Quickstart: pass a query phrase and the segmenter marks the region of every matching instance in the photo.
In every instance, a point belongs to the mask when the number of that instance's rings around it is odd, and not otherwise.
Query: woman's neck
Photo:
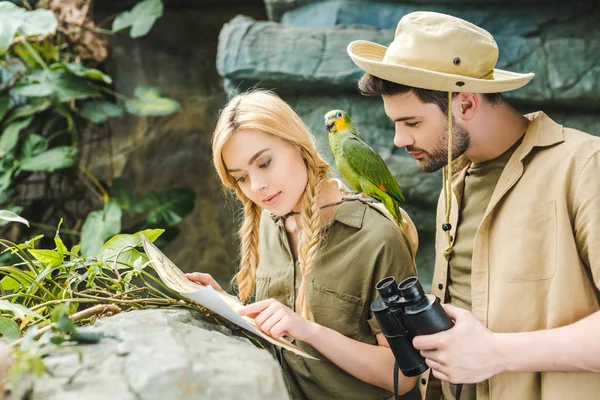
[[[319,197],[320,216],[323,225],[327,224],[334,216],[338,205],[334,203],[341,202],[344,195],[340,190],[334,181],[327,181],[322,188]],[[298,222],[299,222],[299,214],[295,214],[300,212],[300,205],[298,204],[293,210],[294,213],[285,219],[285,227],[288,234],[297,234],[300,230]]]

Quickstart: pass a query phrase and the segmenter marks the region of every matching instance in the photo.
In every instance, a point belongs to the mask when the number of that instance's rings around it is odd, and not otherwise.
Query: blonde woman
[[[382,278],[392,275],[399,279],[415,274],[415,266],[408,239],[396,225],[376,209],[361,201],[345,201],[337,182],[329,178],[330,167],[316,149],[314,138],[296,113],[282,100],[270,92],[255,91],[234,97],[221,112],[213,137],[213,161],[223,184],[233,190],[244,205],[244,221],[240,230],[241,246],[241,263],[236,278],[240,301],[247,303],[256,289],[256,301],[239,312],[252,317],[264,332],[274,337],[290,336],[296,345],[320,359],[316,362],[283,350],[279,358],[293,399],[386,399],[392,396],[394,357],[368,306],[377,296],[375,285]],[[222,290],[208,274],[193,273],[189,278]],[[399,374],[399,393],[405,393],[413,387],[415,380]]]

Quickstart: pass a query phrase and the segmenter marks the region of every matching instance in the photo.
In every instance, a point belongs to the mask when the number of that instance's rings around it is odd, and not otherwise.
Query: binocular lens
[[[408,302],[414,299],[420,299],[425,296],[423,288],[419,282],[417,277],[409,277],[401,282],[398,286],[401,296],[405,298]]]
[[[395,283],[395,279],[392,275],[381,280],[377,283],[376,288],[382,298],[388,298],[392,296],[397,294],[397,289]]]

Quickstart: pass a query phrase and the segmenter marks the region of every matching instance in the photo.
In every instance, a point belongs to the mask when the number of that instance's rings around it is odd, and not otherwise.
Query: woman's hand
[[[271,298],[248,305],[237,311],[239,315],[253,318],[257,326],[264,332],[274,338],[279,338],[285,335],[291,336],[298,340],[308,342],[318,325],[302,317],[278,301]]]
[[[223,290],[213,277],[207,273],[193,272],[195,273],[186,273],[185,276],[190,280],[202,284],[200,285],[209,286],[218,291],[223,291]]]

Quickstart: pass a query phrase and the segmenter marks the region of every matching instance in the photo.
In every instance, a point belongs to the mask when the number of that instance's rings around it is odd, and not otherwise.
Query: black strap
[[[455,394],[456,400],[460,400],[462,390],[463,386],[463,384],[457,384],[456,387],[456,396]]]
[[[397,363],[398,362],[395,362],[394,367],[394,392],[395,400],[399,400],[398,387],[398,379],[399,367]]]

